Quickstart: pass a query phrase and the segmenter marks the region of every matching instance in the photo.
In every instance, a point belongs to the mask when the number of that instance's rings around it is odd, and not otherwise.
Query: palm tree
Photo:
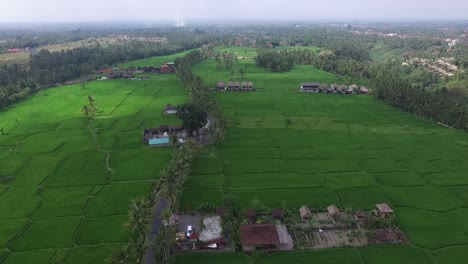
[[[141,198],[137,199],[133,199],[129,206],[128,220],[126,225],[131,228],[132,232],[138,231],[139,235],[144,237],[149,230],[149,226],[151,221],[151,210],[152,206],[150,201],[145,198]]]
[[[111,256],[107,259],[107,262],[111,264],[126,264],[134,262],[132,260],[133,258],[131,250],[129,244],[127,244],[112,252]]]
[[[148,243],[146,243],[146,237],[144,236],[140,236],[135,240],[131,239],[129,243],[131,254],[134,258],[135,259],[135,263],[141,263],[148,247]]]

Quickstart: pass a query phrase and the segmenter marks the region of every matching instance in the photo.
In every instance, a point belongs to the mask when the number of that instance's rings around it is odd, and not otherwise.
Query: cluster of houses
[[[302,92],[317,93],[326,93],[349,94],[367,94],[369,91],[369,89],[363,86],[360,87],[354,84],[349,86],[334,84],[329,85],[327,84],[321,84],[318,82],[306,82],[300,84],[300,91]]]
[[[162,64],[159,70],[159,73],[174,73],[175,71],[175,63],[173,62],[167,62]]]
[[[185,138],[187,137],[186,133],[182,125],[176,125],[172,126],[166,125],[161,125],[156,128],[145,128],[143,132],[143,143],[148,145],[151,147],[163,147],[168,146],[170,142],[169,138],[173,133],[177,134],[180,143],[183,143]]]
[[[182,125],[169,126],[167,125],[161,125],[156,128],[145,128],[143,134],[143,143],[148,145],[152,147],[163,147],[169,145],[169,136],[175,133],[178,138],[180,143],[184,142],[187,135]],[[163,112],[165,115],[176,114],[177,112],[177,107],[171,104],[167,104],[164,108]]]
[[[244,221],[239,228],[240,243],[244,252],[252,252],[261,249],[269,251],[274,251],[293,250],[298,244],[296,233],[299,226],[309,226],[303,231],[315,233],[317,237],[324,236],[329,236],[331,233],[347,231],[352,232],[363,227],[363,223],[370,218],[370,214],[386,219],[389,219],[394,212],[387,203],[375,204],[374,212],[366,213],[362,211],[357,211],[352,214],[342,211],[334,205],[327,206],[327,212],[318,212],[312,213],[310,209],[305,205],[299,209],[300,220],[296,223],[288,227],[282,223],[284,219],[282,208],[276,208],[271,210],[271,216],[268,212],[263,212],[259,214],[252,209],[248,209],[243,212]],[[215,214],[204,218],[200,215],[192,214],[171,216],[171,223],[178,226],[178,232],[176,237],[180,247],[179,250],[185,250],[190,249],[195,250],[218,249],[233,250],[226,247],[230,242],[223,232],[221,225],[221,220],[229,212],[229,208],[224,206],[216,207]],[[384,229],[375,231],[383,243],[392,243],[397,240],[402,242],[402,239],[395,238],[395,231],[390,229]],[[355,224],[351,225],[345,220],[352,216]],[[311,226],[314,222],[318,223],[318,226]],[[321,248],[319,245],[313,245],[317,248]],[[329,247],[328,241],[326,246],[322,248]],[[339,246],[339,244],[333,244],[333,246]],[[387,236],[391,239],[386,240]]]
[[[95,72],[98,74],[102,74],[105,76],[100,77],[99,80],[116,79],[134,79],[134,74],[149,73],[157,73],[166,74],[175,72],[175,62],[167,62],[162,64],[160,68],[152,67],[123,68],[121,69],[117,68],[109,69],[111,68],[102,69]]]
[[[217,85],[216,90],[221,91],[254,91],[254,83],[250,81],[244,81],[241,83],[240,83],[237,81],[231,82],[233,81],[228,82],[227,86],[223,81],[220,81]]]

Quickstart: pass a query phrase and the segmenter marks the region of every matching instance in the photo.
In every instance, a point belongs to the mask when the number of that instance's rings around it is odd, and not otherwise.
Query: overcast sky
[[[188,20],[200,19],[215,20],[227,19],[252,20],[375,20],[443,20],[448,19],[453,20],[468,19],[468,0],[318,0],[178,0],[0,0],[0,22],[91,22],[114,21],[143,21],[174,20],[181,18]]]

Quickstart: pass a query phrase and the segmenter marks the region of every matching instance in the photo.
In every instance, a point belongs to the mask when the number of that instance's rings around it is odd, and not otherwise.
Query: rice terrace
[[[4,66],[0,72],[0,218],[0,263],[231,263],[235,264],[314,263],[353,263],[360,264],[405,263],[463,264],[468,258],[468,114],[464,74],[468,44],[457,50],[447,41],[436,41],[432,34],[445,36],[445,29],[412,32],[400,37],[362,27],[340,26],[309,28],[288,25],[283,27],[263,27],[218,29],[208,28],[145,29],[141,32],[122,29],[123,40],[103,46],[87,46],[56,53],[44,50],[30,56],[27,68]],[[421,45],[435,57],[456,51],[459,75],[442,77],[430,67],[403,64],[410,59],[404,46]],[[116,38],[116,33],[109,32],[97,37]],[[80,30],[74,38],[91,38]],[[468,32],[458,42],[468,43]],[[410,30],[395,26],[395,32]],[[149,41],[150,36],[165,41]],[[10,43],[22,43],[20,38]]]

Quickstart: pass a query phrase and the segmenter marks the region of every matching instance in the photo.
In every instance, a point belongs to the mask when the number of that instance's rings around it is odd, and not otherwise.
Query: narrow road
[[[148,240],[149,244],[146,254],[144,263],[149,264],[156,264],[154,254],[155,256],[155,250],[153,242],[162,224],[163,218],[163,213],[169,205],[165,199],[161,199],[157,204],[153,211],[153,219],[150,232],[147,237],[147,242]]]

